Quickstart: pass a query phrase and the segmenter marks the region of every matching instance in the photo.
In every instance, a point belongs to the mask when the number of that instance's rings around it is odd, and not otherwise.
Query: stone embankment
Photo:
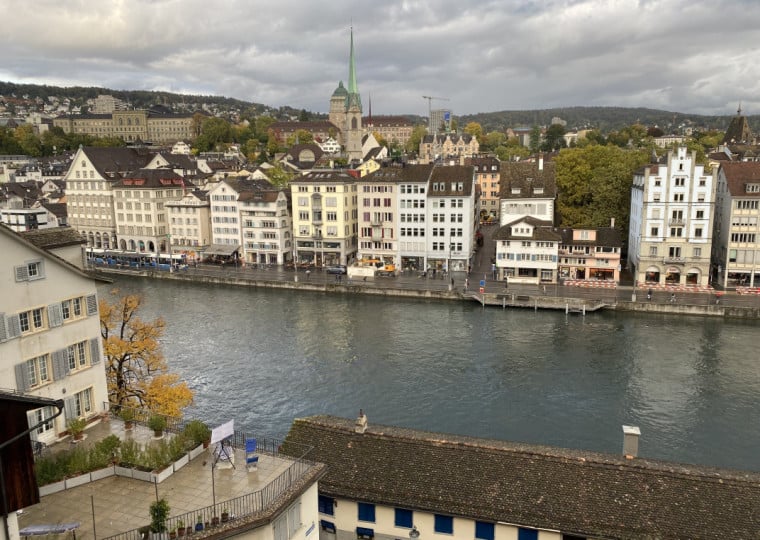
[[[735,306],[724,304],[711,304],[667,303],[614,300],[610,301],[594,300],[566,295],[559,297],[517,294],[464,292],[457,288],[453,290],[395,286],[393,281],[310,281],[302,277],[298,282],[293,279],[271,279],[249,274],[232,274],[209,275],[180,272],[141,271],[99,268],[95,273],[101,277],[119,275],[186,282],[279,289],[326,293],[358,294],[416,299],[435,299],[439,300],[476,302],[484,306],[507,308],[554,310],[582,314],[604,310],[748,319],[760,319],[760,307]]]

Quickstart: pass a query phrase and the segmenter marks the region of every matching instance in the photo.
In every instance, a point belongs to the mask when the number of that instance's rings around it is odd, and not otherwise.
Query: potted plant
[[[74,418],[69,420],[67,424],[67,428],[69,433],[75,441],[82,440],[83,436],[83,433],[87,423],[84,418]]]
[[[223,523],[228,521],[229,519],[229,513],[227,509],[225,507],[222,511],[221,516],[221,520]]]
[[[220,521],[219,517],[217,516],[213,516],[211,520],[211,525],[214,526],[218,525]]]
[[[177,535],[180,536],[184,536],[186,531],[185,525],[183,520],[178,520],[177,525]]]
[[[150,535],[150,526],[146,526],[139,528],[138,531],[140,535],[141,540],[148,540]]]
[[[203,521],[202,516],[200,513],[197,517],[197,521],[195,527],[195,531],[198,532],[202,531],[204,529],[204,525]]]
[[[149,510],[151,518],[150,531],[153,533],[162,533],[166,532],[166,520],[169,516],[170,508],[168,502],[163,498],[151,503]]]
[[[209,444],[211,435],[211,430],[208,425],[201,421],[196,419],[187,423],[183,431],[183,432],[187,439],[192,440],[196,446],[202,444],[207,448]]]
[[[156,414],[151,416],[148,422],[148,427],[153,430],[156,438],[161,438],[163,434],[163,431],[166,427],[167,423],[166,416]]]
[[[169,538],[172,540],[176,539],[177,535],[177,529],[175,528],[169,532]]]
[[[135,417],[135,411],[130,407],[122,407],[119,415],[124,423],[124,429],[129,430],[133,428],[134,421]]]

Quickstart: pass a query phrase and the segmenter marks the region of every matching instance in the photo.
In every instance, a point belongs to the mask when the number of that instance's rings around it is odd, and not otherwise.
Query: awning
[[[234,254],[240,248],[239,244],[230,245],[226,244],[211,244],[207,249],[203,251],[203,255],[211,255],[230,256]]]

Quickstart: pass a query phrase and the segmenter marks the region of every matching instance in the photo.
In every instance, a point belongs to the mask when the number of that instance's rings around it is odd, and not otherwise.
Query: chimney
[[[610,228],[614,228],[615,226],[615,218],[613,217],[614,218],[610,218]]]
[[[367,428],[367,418],[362,409],[360,409],[359,414],[355,422],[355,433],[363,434]]]
[[[544,167],[544,164],[543,153],[539,153],[538,168],[539,171],[542,171]]]
[[[637,457],[638,451],[638,445],[640,434],[640,427],[623,425],[624,440],[623,449],[623,453],[627,459],[631,459]]]

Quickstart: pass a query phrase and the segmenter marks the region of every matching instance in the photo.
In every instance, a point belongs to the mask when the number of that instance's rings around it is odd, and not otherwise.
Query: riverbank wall
[[[540,295],[515,296],[509,302],[509,296],[502,293],[463,293],[459,290],[438,290],[392,287],[390,282],[313,282],[302,278],[298,281],[261,279],[248,275],[209,276],[176,272],[139,271],[112,269],[100,269],[92,273],[101,279],[116,275],[167,280],[179,282],[213,284],[218,285],[293,290],[308,292],[342,294],[358,294],[415,299],[476,302],[486,307],[553,310],[584,314],[605,310],[740,319],[755,320],[760,319],[760,307],[752,307],[706,304],[662,303],[618,300],[602,303],[582,298],[568,297],[548,297]]]

